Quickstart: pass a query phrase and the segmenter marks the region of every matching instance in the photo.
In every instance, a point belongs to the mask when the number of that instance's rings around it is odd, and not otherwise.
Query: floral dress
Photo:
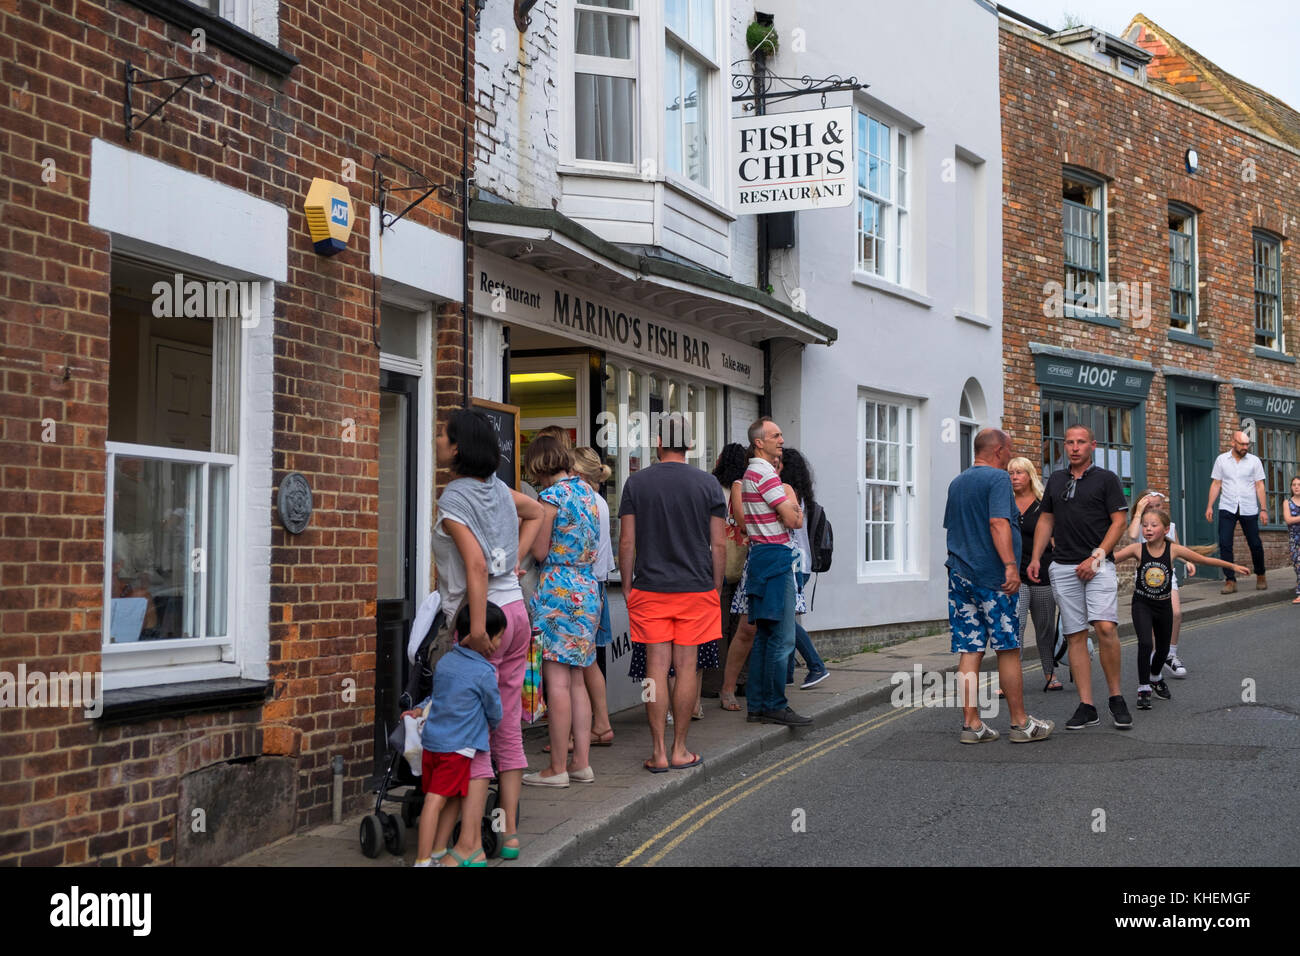
[[[538,631],[543,660],[584,667],[594,663],[596,634],[600,621],[600,588],[593,571],[599,543],[598,512],[593,495],[581,477],[564,478],[539,493],[538,500],[558,509],[553,524],[550,550],[541,567],[537,587],[529,607],[533,627]]]
[[[1297,575],[1296,593],[1300,597],[1300,524],[1293,524],[1288,526],[1289,534],[1290,556]],[[1289,499],[1285,502],[1293,517],[1300,516],[1300,507],[1293,501]]]

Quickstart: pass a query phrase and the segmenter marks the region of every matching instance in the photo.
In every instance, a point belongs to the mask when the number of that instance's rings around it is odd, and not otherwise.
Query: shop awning
[[[770,338],[785,338],[808,344],[830,345],[838,336],[837,330],[754,288],[691,266],[637,254],[608,241],[556,210],[474,200],[469,209],[473,244],[575,284],[598,287],[649,309],[690,321],[715,332],[753,345]]]

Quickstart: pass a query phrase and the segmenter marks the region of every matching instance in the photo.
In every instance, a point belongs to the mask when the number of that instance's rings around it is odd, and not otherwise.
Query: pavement
[[[584,853],[673,800],[740,767],[762,753],[774,750],[809,731],[747,722],[745,712],[721,711],[717,699],[704,699],[704,720],[693,722],[687,746],[706,759],[701,768],[658,774],[647,773],[641,765],[651,752],[649,731],[641,707],[613,715],[614,744],[607,748],[592,748],[591,762],[596,782],[560,790],[524,787],[518,828],[523,851],[517,861],[490,860],[490,865],[556,866],[574,863]],[[890,678],[898,672],[955,670],[956,664],[947,631],[828,663],[831,676],[813,689],[787,688],[791,706],[823,727],[888,700],[895,685]],[[414,861],[414,832],[408,835],[406,852],[400,858],[383,851],[373,860],[363,856],[357,834],[368,809],[336,823],[297,833],[230,862],[231,866],[402,866]],[[1255,591],[1253,576],[1241,580],[1236,595],[1220,595],[1221,581],[1188,582],[1180,586],[1184,624],[1255,607],[1291,601],[1294,597],[1294,572],[1289,566],[1269,572],[1270,589]],[[534,770],[546,765],[544,727],[525,730],[525,751]],[[1120,638],[1133,636],[1133,625],[1125,619],[1120,626]],[[1026,662],[1037,661],[1028,634]],[[984,661],[986,671],[996,668],[992,653]],[[805,671],[798,669],[795,681],[801,681]]]

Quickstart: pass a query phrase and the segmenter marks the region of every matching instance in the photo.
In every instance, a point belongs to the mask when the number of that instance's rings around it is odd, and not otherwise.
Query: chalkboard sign
[[[485,414],[492,423],[497,435],[501,458],[496,474],[502,481],[515,490],[519,489],[520,468],[519,455],[519,407],[490,401],[474,397],[470,403]]]

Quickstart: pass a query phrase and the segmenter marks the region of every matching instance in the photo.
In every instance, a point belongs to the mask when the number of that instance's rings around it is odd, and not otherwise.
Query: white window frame
[[[1174,293],[1172,272],[1173,266],[1171,249],[1170,274],[1170,325],[1172,329],[1197,336],[1199,323],[1198,254],[1198,213],[1193,209],[1178,202],[1169,202],[1169,216],[1180,216],[1184,220],[1185,228],[1180,230],[1168,229],[1171,234],[1176,232],[1189,237],[1190,275],[1190,312],[1187,328],[1179,328],[1173,324],[1174,318],[1172,297]]]
[[[106,442],[106,514],[104,552],[104,610],[102,632],[103,669],[107,673],[142,668],[161,668],[175,665],[234,662],[240,610],[237,605],[237,556],[240,525],[239,500],[239,456],[111,441]],[[229,468],[225,507],[229,522],[226,538],[225,587],[227,634],[219,637],[206,635],[207,600],[206,581],[195,590],[199,597],[190,613],[198,613],[196,632],[202,636],[137,642],[111,643],[113,531],[115,461],[118,455],[201,466],[199,483],[200,513],[197,547],[208,554],[209,472],[214,465]],[[214,573],[208,567],[202,574]],[[201,679],[188,674],[186,679]]]
[[[726,39],[721,30],[727,17],[726,4],[714,1],[713,5],[713,45],[715,54],[711,57],[688,39],[680,35],[667,24],[666,9],[661,4],[658,13],[664,17],[659,65],[660,81],[657,85],[658,96],[663,96],[667,73],[667,48],[671,45],[678,48],[682,59],[689,57],[708,68],[709,72],[701,98],[705,103],[705,123],[707,130],[706,183],[702,184],[692,179],[685,173],[671,170],[667,153],[668,138],[665,125],[655,126],[660,140],[661,167],[666,180],[680,187],[715,199],[720,196],[724,179],[725,154],[723,149],[728,131],[722,120],[730,114],[720,104],[724,72],[721,51],[726,50]],[[659,102],[656,114],[660,124],[667,124],[666,102]],[[688,23],[693,5],[687,2]],[[678,88],[682,85],[679,71]],[[681,142],[685,150],[684,134]]]
[[[1062,188],[1067,180],[1094,189],[1095,201],[1086,207],[1098,212],[1099,250],[1099,265],[1094,292],[1096,308],[1088,308],[1075,305],[1070,288],[1066,282],[1070,265],[1066,257],[1066,203],[1085,208],[1081,203],[1061,197],[1062,231],[1062,270],[1061,279],[1064,290],[1064,314],[1068,317],[1097,318],[1106,316],[1107,303],[1106,286],[1108,279],[1108,248],[1107,183],[1101,176],[1066,166],[1062,171],[1061,178]]]
[[[883,222],[885,257],[883,264],[878,257],[874,268],[868,268],[862,256],[863,233],[861,229],[860,211],[855,217],[855,271],[906,288],[911,286],[911,210],[913,206],[911,194],[911,165],[914,151],[913,130],[901,128],[900,122],[858,106],[854,129],[856,157],[859,164],[859,181],[867,176],[869,168],[869,134],[872,122],[888,130],[889,153],[887,182],[889,194],[871,191],[870,185],[857,187],[856,196],[859,210],[863,201],[875,202],[882,207],[877,223]]]
[[[857,567],[859,580],[910,575],[917,571],[918,539],[918,457],[921,406],[918,400],[860,389],[858,397],[857,462]],[[895,482],[866,476],[867,408],[876,405],[883,405],[897,410],[899,415],[899,477]],[[896,509],[891,541],[895,557],[887,560],[867,560],[868,501],[870,488],[894,487]],[[910,421],[910,436],[904,431]]]
[[[1283,301],[1284,297],[1284,287],[1282,281],[1282,240],[1276,235],[1257,229],[1252,231],[1252,344],[1257,348],[1272,352],[1285,353]],[[1259,299],[1260,294],[1272,296],[1274,306],[1274,319],[1272,344],[1261,344],[1256,340],[1259,335],[1258,318]],[[1273,272],[1277,280],[1277,291],[1272,293],[1266,291],[1261,294],[1259,281],[1261,272]],[[1262,265],[1256,253],[1261,247],[1272,248],[1277,267],[1270,269],[1267,264]]]
[[[586,169],[625,174],[640,174],[638,157],[645,156],[646,116],[646,81],[644,66],[648,61],[646,47],[648,32],[641,7],[643,0],[632,0],[629,10],[586,5],[580,0],[563,0],[560,8],[561,66],[564,95],[562,156],[565,163]],[[639,113],[633,122],[632,163],[622,163],[578,158],[576,152],[576,77],[578,73],[627,78],[633,81],[633,101]],[[633,58],[625,62],[621,59],[576,54],[576,17],[579,12],[625,17],[632,21],[629,47]]]
[[[267,42],[278,46],[279,38],[278,34],[279,0],[192,0],[196,5],[215,16],[219,17]]]

